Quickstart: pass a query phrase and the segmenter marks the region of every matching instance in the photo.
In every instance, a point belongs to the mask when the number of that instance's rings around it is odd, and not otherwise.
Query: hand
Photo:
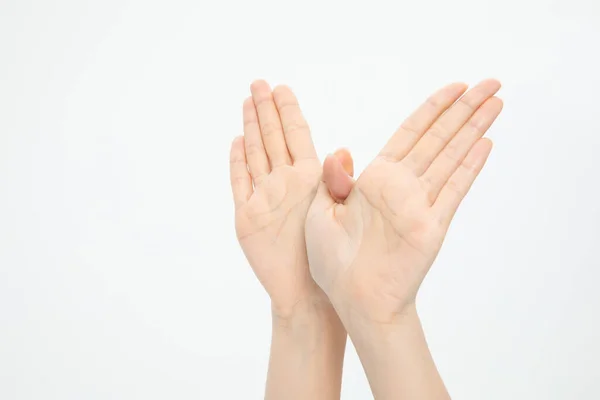
[[[501,86],[496,80],[485,80],[465,94],[466,85],[460,83],[447,86],[436,93],[402,124],[377,157],[360,176],[345,202],[341,205],[331,197],[328,189],[329,183],[322,183],[310,208],[306,223],[306,243],[312,276],[329,297],[349,333],[355,318],[387,324],[392,322],[412,307],[421,283],[438,253],[454,213],[484,164],[491,150],[492,142],[481,138],[502,110],[502,101],[494,96]],[[339,169],[339,164],[329,157],[324,164],[324,176],[328,175],[328,170]]]
[[[309,206],[316,192],[322,171],[311,137],[309,128],[302,114],[295,96],[289,88],[282,86],[277,87],[272,91],[265,81],[256,81],[251,86],[252,96],[245,101],[243,106],[244,136],[234,139],[231,150],[231,181],[236,211],[235,216],[237,237],[252,268],[271,298],[274,314],[281,316],[289,316],[299,303],[326,300],[321,291],[312,279],[309,272],[304,235],[305,220]],[[339,195],[346,197],[351,187],[350,178],[343,170],[333,174],[340,187]],[[352,159],[347,151],[339,151],[335,154],[350,174],[352,169]]]

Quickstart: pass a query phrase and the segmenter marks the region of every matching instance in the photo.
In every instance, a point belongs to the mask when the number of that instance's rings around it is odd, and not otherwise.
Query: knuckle
[[[377,158],[382,160],[386,162],[395,162],[399,161],[399,159],[395,153],[391,151],[381,151],[377,157]]]
[[[234,155],[230,157],[230,164],[232,165],[245,164],[245,161],[243,157],[239,155]]]
[[[244,121],[244,128],[246,129],[250,129],[254,128],[258,126],[258,121],[255,119],[248,119]]]
[[[267,137],[271,136],[275,134],[279,131],[279,126],[276,124],[272,122],[267,122],[262,125],[261,130],[263,137]]]
[[[402,163],[409,168],[413,170],[414,170],[418,169],[419,165],[423,164],[425,158],[423,154],[418,152],[411,152],[411,153],[404,158],[403,157]]]
[[[288,135],[293,135],[297,133],[300,133],[305,132],[309,130],[309,128],[307,124],[302,122],[290,122],[284,127],[285,133]]]
[[[434,187],[436,186],[436,182],[433,177],[429,174],[426,173],[420,177],[421,182],[427,190],[429,190]]]
[[[273,103],[273,100],[272,95],[264,95],[254,100],[256,109],[262,108],[266,106],[268,106]]]
[[[446,184],[446,188],[451,192],[455,194],[457,197],[461,198],[465,195],[461,185],[460,186],[456,179],[450,179]]]
[[[255,142],[248,142],[247,140],[246,145],[246,153],[247,157],[256,155],[263,151],[262,146]]]
[[[277,103],[277,107],[280,113],[281,114],[285,114],[293,112],[299,110],[299,105],[297,102],[290,99],[291,100],[287,100],[281,101]]]
[[[464,171],[466,175],[476,175],[476,164],[469,163],[467,159],[465,159],[461,161],[460,166]]]
[[[471,112],[475,111],[477,107],[477,101],[471,96],[464,96],[459,100],[459,104],[466,108]]]
[[[247,177],[240,175],[235,175],[231,177],[231,185],[237,187],[241,187],[246,183],[247,179]]]
[[[481,132],[484,128],[484,122],[481,118],[477,118],[476,116],[474,117],[469,119],[468,123],[467,123],[470,128],[477,132]]]
[[[430,107],[434,109],[438,109],[440,107],[441,103],[441,102],[437,95],[432,95],[427,98],[425,103]]]
[[[461,161],[459,152],[459,148],[457,144],[451,141],[445,148],[442,152],[441,154],[442,154],[451,162],[453,166],[457,166],[460,165]]]
[[[433,126],[427,131],[427,135],[437,140],[445,143],[447,138],[447,133],[446,135],[445,130],[438,126]]]
[[[408,121],[405,121],[401,126],[402,131],[414,138],[416,139],[420,136],[415,127]]]

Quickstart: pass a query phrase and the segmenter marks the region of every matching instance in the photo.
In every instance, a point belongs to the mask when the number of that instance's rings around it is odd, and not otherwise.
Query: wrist
[[[322,326],[337,322],[340,324],[339,319],[333,307],[326,297],[322,299],[319,295],[314,295],[297,302],[293,307],[283,309],[272,304],[271,310],[274,329],[285,330],[293,330],[303,326],[309,325],[322,327]]]
[[[273,320],[282,324],[287,324],[292,323],[296,320],[309,318],[318,318],[324,315],[330,314],[333,309],[332,305],[325,293],[315,285],[303,295],[300,296],[296,302],[292,303],[282,304],[271,301],[271,312]]]
[[[345,345],[346,335],[346,331],[335,310],[324,294],[322,296],[317,294],[296,303],[294,307],[283,312],[280,308],[272,307],[273,336],[281,338],[286,341],[290,340],[296,343],[304,343],[308,346],[313,347],[324,341],[329,342],[341,343]]]
[[[281,315],[280,309],[273,308],[272,318],[273,326],[266,398],[280,399],[284,398],[305,399],[309,398],[330,399],[340,399],[341,374],[347,336],[344,328],[331,304],[312,300],[299,302],[291,311]]]
[[[391,399],[400,398],[439,399],[448,400],[449,396],[432,359],[415,305],[411,304],[404,308],[392,318],[383,322],[365,317],[358,313],[347,313],[344,323],[364,367],[375,398],[380,399]]]
[[[401,337],[408,337],[418,334],[422,334],[422,330],[420,320],[414,302],[407,305],[400,311],[382,319],[379,315],[375,317],[355,310],[351,308],[343,314],[344,316],[342,319],[347,330],[353,341],[359,342],[356,345],[361,345],[360,341],[370,346],[376,345],[382,347],[390,345]]]
[[[416,308],[415,299],[407,296],[405,300],[401,301],[400,297],[393,299],[386,299],[382,301],[384,296],[379,294],[376,296],[371,292],[363,290],[357,293],[349,291],[345,285],[340,285],[340,287],[334,289],[329,295],[332,304],[347,330],[350,335],[353,332],[369,331],[387,329],[406,329],[409,327],[420,324]]]

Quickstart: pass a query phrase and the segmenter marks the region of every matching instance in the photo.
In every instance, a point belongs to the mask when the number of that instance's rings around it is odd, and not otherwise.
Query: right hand
[[[309,210],[305,229],[308,258],[312,276],[328,296],[346,327],[351,333],[353,317],[388,324],[412,308],[421,283],[437,255],[455,211],[483,166],[492,148],[491,140],[481,138],[502,110],[502,101],[493,95],[500,89],[500,83],[494,80],[486,80],[465,94],[466,85],[458,83],[447,86],[436,93],[411,116],[405,121],[376,158],[359,177],[344,203],[338,203],[331,196],[332,182],[322,183]],[[324,164],[324,176],[340,166],[335,159],[328,158]]]

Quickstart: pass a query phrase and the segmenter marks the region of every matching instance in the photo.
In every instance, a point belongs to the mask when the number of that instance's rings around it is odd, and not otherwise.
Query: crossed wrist
[[[277,326],[284,327],[288,327],[308,321],[316,323],[326,321],[333,317],[337,318],[333,307],[326,296],[321,292],[315,292],[301,299],[292,305],[283,307],[272,302],[271,308],[273,321]]]
[[[376,338],[383,339],[392,336],[397,333],[420,329],[420,322],[415,303],[411,302],[396,310],[391,310],[385,311],[381,309],[370,310],[360,303],[345,301],[340,302],[334,302],[336,311],[344,325],[349,335],[355,340],[359,340],[362,338]]]

